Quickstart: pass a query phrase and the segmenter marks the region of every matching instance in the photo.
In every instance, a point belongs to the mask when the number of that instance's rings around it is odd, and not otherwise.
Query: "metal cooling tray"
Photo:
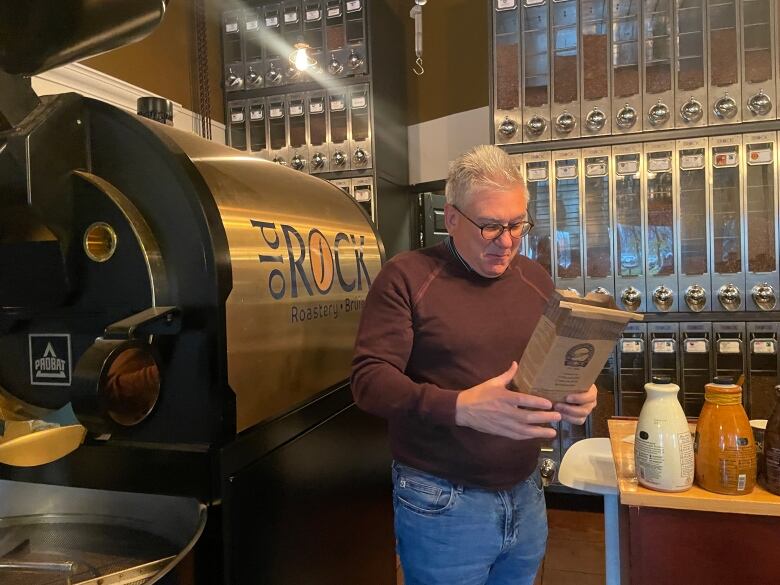
[[[202,532],[206,517],[205,508],[194,499],[31,484],[0,480],[0,582],[4,585],[148,585],[159,582],[188,553]]]

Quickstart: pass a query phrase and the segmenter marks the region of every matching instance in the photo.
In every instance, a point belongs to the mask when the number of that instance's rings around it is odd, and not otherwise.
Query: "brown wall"
[[[485,0],[432,0],[423,7],[423,64],[426,72],[419,77],[410,71],[414,61],[414,21],[407,15],[413,4],[413,0],[407,0],[404,4],[408,23],[406,45],[398,50],[406,50],[408,77],[408,121],[410,125],[485,106],[489,103],[488,67],[489,37],[489,3]]]
[[[194,18],[191,0],[170,0],[162,25],[148,37],[139,42],[84,61],[85,65],[179,103],[185,108],[196,112],[198,108],[194,101],[193,85],[195,78]],[[220,0],[207,0],[209,70],[211,115],[214,120],[224,121],[223,93],[221,87],[221,47]]]

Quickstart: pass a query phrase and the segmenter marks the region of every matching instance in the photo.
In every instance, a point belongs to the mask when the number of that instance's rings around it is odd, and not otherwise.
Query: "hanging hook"
[[[417,57],[415,64],[412,68],[413,71],[416,75],[421,76],[425,71],[422,63],[422,59],[421,57]]]

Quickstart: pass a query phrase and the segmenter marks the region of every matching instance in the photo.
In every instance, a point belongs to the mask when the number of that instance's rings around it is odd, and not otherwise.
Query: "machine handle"
[[[181,310],[177,307],[152,307],[141,312],[107,326],[104,333],[104,339],[130,339],[152,335],[174,335],[179,333],[181,329]]]

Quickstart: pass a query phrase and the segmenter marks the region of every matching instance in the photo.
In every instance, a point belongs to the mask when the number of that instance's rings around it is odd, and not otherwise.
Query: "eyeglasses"
[[[508,231],[511,237],[518,240],[528,234],[534,225],[529,214],[527,220],[521,221],[516,223],[504,225],[496,223],[490,223],[482,225],[478,224],[462,212],[458,207],[453,205],[454,209],[480,230],[481,234],[484,239],[492,241],[498,239],[503,235],[504,231]]]

